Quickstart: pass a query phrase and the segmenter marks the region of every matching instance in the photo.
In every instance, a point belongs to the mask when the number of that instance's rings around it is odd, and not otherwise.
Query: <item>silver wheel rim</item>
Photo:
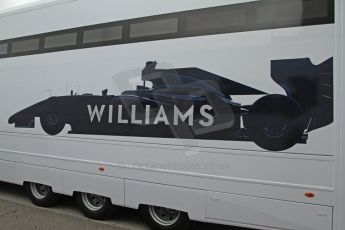
[[[181,213],[178,211],[177,210],[160,207],[154,206],[149,206],[149,212],[154,221],[162,226],[170,226],[174,224],[178,221],[179,218]]]
[[[82,193],[82,201],[87,208],[92,211],[97,211],[103,208],[106,202],[106,197],[101,196],[93,194],[86,193]]]
[[[30,189],[34,197],[38,199],[42,199],[46,198],[47,194],[48,195],[50,188],[51,187],[46,185],[35,183],[30,183]]]

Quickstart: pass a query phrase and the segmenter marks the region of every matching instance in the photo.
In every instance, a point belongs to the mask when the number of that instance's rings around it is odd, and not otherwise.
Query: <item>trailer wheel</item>
[[[245,125],[248,131],[249,135],[257,145],[267,150],[274,151],[280,151],[288,149],[295,145],[301,137],[306,127],[306,120],[304,111],[294,100],[282,95],[267,95],[257,100],[250,109],[248,116],[245,120],[246,121]]]
[[[94,194],[86,193],[77,193],[76,198],[79,207],[83,213],[83,214],[89,218],[97,220],[103,220],[109,217],[114,213],[115,209],[115,208],[112,204],[110,199],[106,197]]]
[[[64,128],[65,127],[65,123],[63,119],[58,115],[54,113],[49,113],[51,114],[45,114],[40,117],[41,126],[46,133],[50,135],[56,135],[60,133]]]
[[[157,230],[184,230],[189,228],[191,222],[190,221],[187,213],[180,211],[172,209],[162,207],[147,205],[143,205],[145,206],[141,206],[140,211],[142,216],[145,221],[152,229]]]
[[[35,205],[43,207],[49,207],[54,205],[58,202],[59,198],[59,195],[53,192],[51,187],[47,185],[37,183],[29,182],[30,183],[25,183],[25,188],[28,194],[30,199]]]

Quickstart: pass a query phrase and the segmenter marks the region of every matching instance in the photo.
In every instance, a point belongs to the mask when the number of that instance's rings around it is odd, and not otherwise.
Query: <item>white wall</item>
[[[25,5],[29,3],[31,3],[39,1],[40,0],[1,0],[0,3],[0,11],[2,10],[11,8]]]

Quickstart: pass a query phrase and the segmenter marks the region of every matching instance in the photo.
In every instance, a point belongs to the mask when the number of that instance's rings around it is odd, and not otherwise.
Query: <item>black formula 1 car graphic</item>
[[[68,123],[71,127],[70,134],[117,135],[151,137],[208,139],[215,140],[252,141],[264,149],[274,151],[280,151],[288,149],[298,143],[306,143],[309,132],[327,125],[333,122],[333,57],[318,65],[313,65],[309,58],[301,59],[277,60],[271,61],[271,78],[285,90],[287,95],[269,94],[198,68],[156,69],[156,62],[148,62],[142,72],[143,86],[137,86],[136,90],[124,91],[120,96],[108,95],[107,90],[102,91],[102,95],[85,94],[65,96],[51,97],[27,108],[15,114],[9,118],[9,122],[19,128],[35,128],[35,117],[40,118],[40,122],[43,129],[47,134],[54,135],[59,134]],[[232,100],[233,95],[259,95],[259,99],[250,105],[242,105]],[[146,87],[146,81],[153,83],[151,88]]]

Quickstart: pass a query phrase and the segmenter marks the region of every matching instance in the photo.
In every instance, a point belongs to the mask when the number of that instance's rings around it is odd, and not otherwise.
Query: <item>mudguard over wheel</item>
[[[31,201],[36,205],[42,207],[49,207],[54,205],[58,202],[59,198],[59,195],[53,192],[51,187],[50,186],[37,183],[30,182],[25,184],[25,188],[28,194]]]
[[[40,119],[41,125],[43,129],[47,134],[52,135],[56,135],[60,133],[64,128],[65,127],[65,123],[62,117],[55,113],[48,113],[50,114],[45,114],[40,116]]]
[[[154,230],[184,230],[188,229],[191,223],[189,219],[188,214],[184,212],[172,209],[167,208],[148,205],[144,205],[140,207],[140,212],[145,222]]]
[[[302,108],[292,99],[283,95],[267,95],[257,100],[250,109],[248,116],[245,120],[245,125],[248,131],[249,135],[257,145],[267,150],[274,151],[280,151],[288,149],[295,145],[301,138],[306,127],[306,117]]]

